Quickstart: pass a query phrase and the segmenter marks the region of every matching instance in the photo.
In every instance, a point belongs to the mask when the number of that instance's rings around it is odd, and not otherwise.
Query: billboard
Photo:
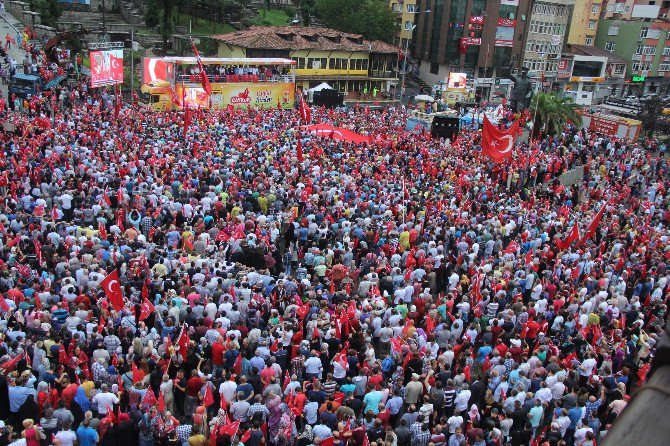
[[[151,58],[147,57],[143,58],[142,71],[142,83],[147,84],[151,83],[155,84],[163,82],[167,82],[173,84],[175,79],[174,78],[175,74],[174,63],[168,63],[162,58]]]
[[[274,83],[270,85],[264,85],[253,83],[213,83],[211,96],[207,97],[203,89],[199,87],[185,87],[185,102],[191,107],[214,108],[225,109],[229,107],[242,108],[268,109],[277,108],[278,104],[284,109],[293,108],[295,97],[294,85],[290,83]],[[182,97],[182,86],[178,83],[175,87],[175,93],[178,98]]]
[[[90,55],[91,87],[94,88],[106,86],[123,84],[123,49],[113,49],[115,50],[91,51]]]
[[[451,72],[448,77],[447,86],[448,89],[461,88],[465,88],[467,79],[467,74],[463,73]]]

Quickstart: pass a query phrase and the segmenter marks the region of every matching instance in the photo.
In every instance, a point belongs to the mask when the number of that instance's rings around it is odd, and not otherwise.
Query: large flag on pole
[[[519,120],[517,119],[509,129],[503,131],[495,127],[488,119],[485,114],[483,119],[482,140],[482,154],[491,157],[495,163],[500,163],[512,155],[514,146],[519,128]]]
[[[587,228],[584,235],[580,240],[580,244],[584,244],[589,239],[594,236],[605,211],[606,207],[606,204],[603,204],[600,209],[591,222]]]
[[[104,289],[105,294],[116,311],[120,311],[124,307],[123,296],[119,280],[118,271],[115,269],[106,277],[100,282],[100,286]]]
[[[311,111],[305,100],[303,96],[301,96],[300,101],[299,109],[300,117],[303,123],[308,125],[311,121]]]
[[[211,86],[204,68],[201,58],[194,42],[191,38],[191,42],[197,61],[197,63],[199,68],[202,86],[207,95],[211,95]]]

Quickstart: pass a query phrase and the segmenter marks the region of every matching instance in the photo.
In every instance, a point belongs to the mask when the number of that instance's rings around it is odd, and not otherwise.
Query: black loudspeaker
[[[317,106],[324,106],[328,108],[334,108],[343,105],[344,98],[344,94],[337,91],[333,89],[325,89],[314,93],[313,98],[313,104]]]
[[[434,116],[431,127],[431,134],[433,137],[444,138],[448,138],[452,139],[459,131],[459,127],[460,119],[452,117]]]

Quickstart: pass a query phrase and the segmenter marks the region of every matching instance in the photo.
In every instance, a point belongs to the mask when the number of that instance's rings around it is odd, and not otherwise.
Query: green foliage
[[[56,0],[32,0],[29,2],[31,10],[40,13],[41,24],[48,26],[55,27],[63,11],[62,5]]]
[[[561,131],[564,125],[569,121],[577,126],[581,126],[581,117],[577,111],[579,106],[573,102],[570,98],[564,97],[554,92],[545,93],[541,92],[536,94],[531,101],[529,109],[531,116],[535,116],[535,121],[533,127],[534,136],[538,136],[539,132],[543,132],[546,134],[553,135]]]
[[[251,20],[251,24],[261,26],[283,26],[288,24],[291,18],[282,10],[261,10],[258,16]]]
[[[665,127],[664,121],[658,119],[662,117],[663,102],[658,97],[643,101],[640,103],[640,110],[638,113],[637,119],[641,121],[643,130],[650,136],[655,132],[660,131]]]
[[[299,5],[304,26],[310,26],[311,22],[311,15],[315,13],[316,4],[316,0],[300,0]]]
[[[366,39],[383,41],[391,44],[397,38],[398,26],[395,13],[391,9],[387,0],[316,0],[315,9],[316,15],[325,26],[345,32],[363,35]]]
[[[147,7],[144,18],[146,26],[150,28],[155,28],[160,23],[162,11],[158,0],[148,0]]]

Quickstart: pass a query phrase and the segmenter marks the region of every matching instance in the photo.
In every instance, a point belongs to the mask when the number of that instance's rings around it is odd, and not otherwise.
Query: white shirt
[[[113,408],[113,405],[118,403],[119,400],[117,396],[110,392],[102,392],[104,393],[99,393],[94,396],[93,401],[97,403],[98,408],[98,412],[102,415],[106,415],[109,408]]]

